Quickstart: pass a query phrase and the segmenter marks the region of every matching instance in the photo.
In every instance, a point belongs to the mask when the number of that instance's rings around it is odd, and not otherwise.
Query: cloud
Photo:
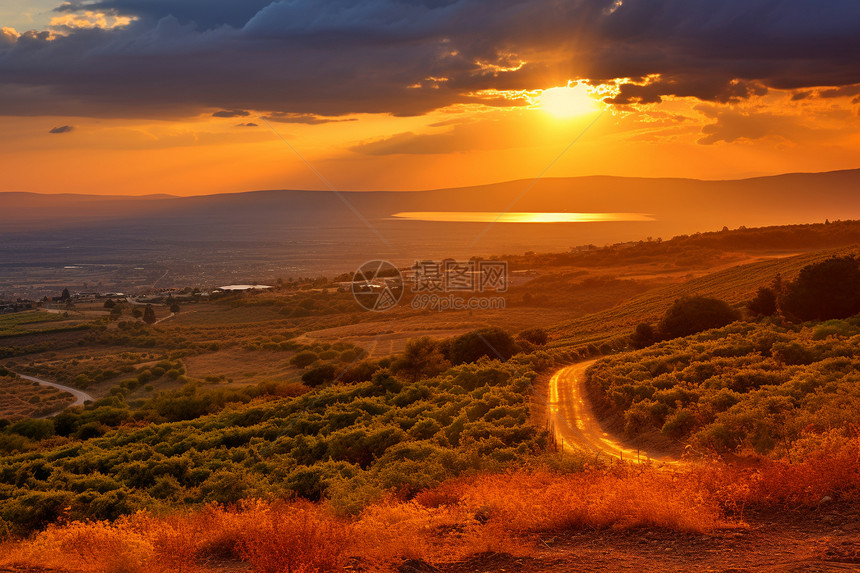
[[[313,125],[336,122],[341,122],[356,121],[356,118],[325,117],[307,113],[274,113],[262,118],[267,121],[282,123],[293,123]]]
[[[196,30],[207,30],[224,26],[240,28],[251,18],[273,1],[270,0],[121,0],[103,0],[91,2],[66,2],[56,8],[54,12],[78,12],[86,10],[131,15],[153,22],[169,17],[173,17],[183,24],[191,24]]]
[[[445,154],[457,150],[463,144],[457,140],[453,133],[433,134],[416,134],[412,132],[405,132],[388,137],[362,142],[351,147],[352,151],[366,155],[377,156],[404,154],[410,155],[423,154]]]
[[[250,111],[240,110],[222,110],[212,113],[212,117],[221,118],[227,118],[246,117],[250,115]]]
[[[14,28],[8,27],[0,27],[0,45],[4,44],[11,45],[15,43],[21,35]]]
[[[65,125],[56,127],[50,129],[48,133],[53,134],[59,134],[68,133],[73,131],[74,127],[70,125]]]
[[[57,114],[105,117],[164,117],[197,115],[204,109],[263,110],[270,117],[310,123],[356,113],[387,113],[399,116],[416,115],[453,104],[475,102],[472,94],[485,90],[524,90],[549,87],[584,77],[600,83],[630,78],[612,102],[619,104],[658,102],[668,96],[692,97],[707,102],[738,102],[772,89],[838,88],[860,83],[860,4],[854,0],[623,0],[532,0],[290,0],[97,0],[64,4],[56,10],[65,15],[105,14],[124,25],[70,27],[59,37],[46,32],[0,35],[0,114],[19,115]]]
[[[703,105],[695,108],[716,121],[703,127],[701,131],[703,136],[697,142],[701,144],[710,145],[721,142],[732,143],[740,141],[750,141],[768,138],[774,138],[791,141],[802,140],[806,141],[831,139],[837,135],[832,130],[823,128],[814,129],[804,124],[802,118],[790,115],[760,111],[742,111]]]
[[[823,98],[833,98],[860,95],[860,84],[856,85],[851,85],[819,91],[819,96]]]
[[[258,127],[258,124],[257,124],[253,122],[247,122],[238,124],[237,123],[237,127]]]
[[[78,29],[88,29],[99,28],[106,29],[126,26],[131,22],[132,18],[108,13],[85,10],[83,14],[67,13],[60,16],[53,17],[50,22],[50,28],[60,34],[66,34]]]

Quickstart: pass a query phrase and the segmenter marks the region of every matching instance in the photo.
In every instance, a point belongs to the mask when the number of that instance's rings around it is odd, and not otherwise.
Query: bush
[[[408,340],[403,354],[392,363],[391,370],[394,374],[411,381],[432,377],[447,370],[451,365],[442,352],[438,343],[429,337]]]
[[[302,376],[302,380],[307,386],[314,387],[319,386],[334,380],[336,375],[336,370],[334,366],[329,364],[325,364],[316,367],[306,372]]]
[[[783,295],[779,301],[780,308],[787,317],[803,321],[845,318],[860,313],[860,266],[857,259],[853,256],[836,257],[804,267],[800,272],[796,280],[788,284]]]
[[[777,312],[777,294],[772,288],[766,287],[760,287],[757,292],[754,298],[747,303],[746,307],[750,316],[755,318],[759,317],[774,316]]]
[[[542,346],[548,343],[549,337],[547,332],[541,328],[533,328],[522,331],[518,335],[519,338],[537,346]]]
[[[454,364],[461,364],[475,362],[483,357],[505,361],[517,353],[519,349],[510,334],[500,328],[490,327],[473,331],[462,335],[454,339],[451,343],[448,358]]]
[[[317,361],[318,357],[315,353],[306,350],[296,354],[290,359],[290,363],[298,368],[304,368]]]
[[[367,361],[363,361],[348,368],[341,377],[342,381],[347,384],[370,381],[375,373],[379,369],[379,365],[375,363]]]
[[[35,440],[42,440],[55,435],[55,430],[53,421],[49,419],[25,419],[14,424],[9,428],[9,432]]]
[[[733,309],[724,301],[717,299],[698,296],[690,296],[676,300],[663,317],[658,326],[658,333],[662,339],[670,339],[688,336],[703,331],[725,326],[739,319],[739,313]]]
[[[335,571],[343,568],[350,537],[350,529],[347,524],[325,514],[311,504],[300,504],[283,507],[278,511],[268,513],[254,526],[254,530],[242,540],[240,552],[251,564],[254,570],[263,573],[281,573],[285,571]]]
[[[635,328],[631,338],[631,343],[634,348],[640,349],[652,345],[656,340],[656,334],[652,325],[648,323],[640,323]]]

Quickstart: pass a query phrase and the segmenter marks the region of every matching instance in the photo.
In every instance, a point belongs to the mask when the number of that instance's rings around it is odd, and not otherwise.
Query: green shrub
[[[11,425],[7,431],[37,441],[45,439],[55,435],[55,430],[53,421],[49,419],[25,419]]]
[[[312,369],[304,373],[301,378],[304,384],[311,387],[319,386],[333,381],[337,373],[336,368],[330,364],[323,364]]]

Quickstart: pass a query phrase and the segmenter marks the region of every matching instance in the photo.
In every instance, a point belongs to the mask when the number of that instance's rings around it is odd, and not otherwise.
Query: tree
[[[451,365],[442,352],[439,346],[432,338],[426,336],[407,341],[404,353],[392,363],[391,368],[392,372],[409,380],[414,381],[435,376],[448,369]]]
[[[767,287],[760,287],[757,292],[754,298],[747,303],[746,307],[750,316],[755,318],[759,317],[772,316],[777,313],[777,294],[774,289]]]
[[[156,323],[156,316],[154,310],[151,305],[147,304],[144,310],[143,315],[143,321],[150,325]]]
[[[739,313],[722,300],[698,296],[687,296],[675,301],[662,318],[658,326],[658,334],[662,340],[682,337],[719,327],[725,326],[739,319]]]
[[[462,335],[454,339],[450,346],[448,357],[453,364],[460,364],[470,362],[474,362],[483,357],[505,361],[510,358],[520,350],[509,333],[500,328],[490,327],[473,331]]]
[[[632,335],[631,336],[631,342],[634,348],[641,349],[651,345],[656,341],[656,334],[652,325],[648,323],[641,323],[636,326]]]
[[[175,302],[171,304],[169,308],[170,312],[175,314],[180,312],[181,309],[179,304]]]
[[[803,267],[796,279],[785,286],[784,292],[779,299],[779,307],[787,317],[803,321],[816,320],[820,321],[850,317],[860,312],[860,262],[852,256],[835,257]]]
[[[116,305],[116,303],[111,299],[107,299],[103,305],[105,309],[113,309]]]
[[[546,344],[549,338],[548,334],[543,328],[531,328],[523,331],[518,334],[518,338],[519,338],[537,346],[542,346]]]
[[[60,300],[65,302],[70,300],[71,296],[69,291],[68,288],[64,288],[61,294]]]
[[[142,311],[138,308],[134,308],[131,313],[134,318],[140,319],[143,315],[143,311]]]

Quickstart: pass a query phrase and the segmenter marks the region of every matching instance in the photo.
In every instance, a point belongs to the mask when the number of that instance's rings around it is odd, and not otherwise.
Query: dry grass
[[[247,350],[236,348],[232,348],[204,354],[187,356],[184,360],[188,375],[197,378],[205,378],[209,376],[223,376],[239,384],[249,384],[267,381],[299,381],[302,371],[289,363],[295,352]]]
[[[0,376],[0,418],[15,420],[22,418],[51,414],[61,410],[74,401],[74,397],[70,394],[51,387],[41,386],[37,383],[14,376]]]
[[[31,539],[6,546],[0,556],[0,565],[36,568],[55,568],[74,573],[194,572],[214,561],[243,561],[259,573],[319,573],[339,570],[353,562],[373,571],[393,570],[405,559],[420,559],[433,563],[453,562],[484,551],[502,551],[523,555],[530,553],[540,532],[582,528],[661,528],[696,533],[741,526],[739,510],[749,503],[781,508],[785,504],[817,504],[825,494],[838,499],[860,497],[860,440],[837,440],[798,464],[765,461],[745,466],[713,463],[669,471],[650,467],[623,465],[570,474],[541,470],[486,474],[450,481],[411,500],[388,498],[369,507],[357,518],[337,518],[327,505],[304,502],[249,502],[239,508],[227,509],[218,506],[161,516],[142,513],[112,522],[70,523],[54,525]]]
[[[676,474],[652,468],[629,466],[620,466],[608,471],[590,471],[580,474],[560,475],[548,472],[484,475],[464,483],[452,482],[424,495],[450,497],[487,521],[517,533],[585,527],[612,528],[660,527],[689,532],[702,533],[728,525],[717,502],[683,474]]]

